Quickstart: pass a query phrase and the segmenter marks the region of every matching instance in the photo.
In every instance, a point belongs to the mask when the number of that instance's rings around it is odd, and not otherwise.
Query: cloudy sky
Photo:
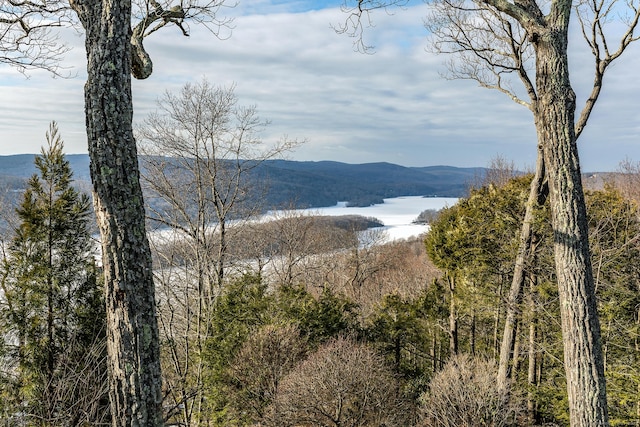
[[[261,118],[272,121],[263,137],[266,141],[279,139],[282,135],[308,141],[288,157],[295,160],[330,160],[358,163],[386,161],[408,166],[450,165],[455,166],[486,166],[496,155],[512,161],[520,168],[531,168],[535,161],[535,133],[530,112],[496,91],[481,89],[474,82],[443,79],[445,57],[429,53],[427,34],[422,24],[428,7],[419,1],[393,14],[378,13],[373,16],[375,27],[366,30],[366,41],[376,47],[374,55],[355,52],[350,37],[336,34],[331,27],[344,21],[345,16],[340,10],[341,0],[241,0],[237,7],[220,12],[235,18],[230,36],[221,41],[202,28],[191,26],[191,37],[185,37],[175,28],[166,28],[148,37],[145,44],[155,63],[151,78],[133,83],[135,116],[137,124],[156,107],[156,100],[166,91],[177,91],[186,83],[206,79],[211,83],[224,86],[233,85],[240,104],[256,106]],[[86,153],[83,105],[83,85],[86,76],[82,34],[68,32],[61,35],[73,48],[63,63],[75,77],[66,79],[54,78],[42,71],[33,71],[26,77],[5,65],[0,65],[0,155],[39,152],[50,120],[58,121],[67,153]],[[640,79],[636,78],[640,65],[640,46],[635,46],[608,72],[604,92],[579,143],[583,171],[613,171],[624,158],[640,162]],[[572,57],[572,80],[581,106],[592,81],[591,60],[575,30],[570,47],[575,53]]]

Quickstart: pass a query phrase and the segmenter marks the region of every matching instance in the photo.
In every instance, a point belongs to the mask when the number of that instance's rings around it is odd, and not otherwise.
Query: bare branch
[[[605,73],[611,63],[621,56],[630,44],[637,41],[639,37],[636,32],[640,18],[640,7],[636,1],[630,0],[626,2],[626,10],[622,11],[622,21],[625,25],[625,29],[620,35],[616,51],[611,51],[609,39],[616,36],[607,32],[607,24],[614,19],[613,14],[621,14],[621,10],[618,6],[618,0],[581,0],[575,7],[576,14],[581,27],[582,35],[595,58],[594,81],[593,86],[590,94],[575,125],[576,138],[580,136],[586,125],[597,100],[601,92]]]
[[[373,27],[372,12],[382,9],[388,14],[392,13],[391,9],[394,7],[402,7],[408,4],[410,0],[359,0],[355,1],[349,0],[345,0],[341,8],[343,12],[347,15],[343,23],[332,27],[339,34],[345,34],[354,39],[353,44],[354,50],[364,53],[370,53],[374,50],[374,46],[367,44],[364,40],[364,33],[366,28]]]
[[[533,54],[527,31],[517,22],[486,3],[461,0],[441,0],[434,3],[432,13],[425,19],[425,26],[433,36],[432,51],[436,53],[446,53],[455,56],[447,63],[449,71],[448,78],[473,80],[479,83],[481,87],[498,90],[517,103],[531,109],[531,103],[536,100],[535,87],[529,76]],[[526,90],[529,100],[521,98],[512,85],[511,75],[517,76]]]
[[[233,20],[229,18],[218,18],[218,12],[223,6],[234,7],[225,5],[225,0],[193,0],[183,1],[172,6],[171,1],[161,3],[156,0],[149,0],[138,6],[137,21],[134,25],[131,37],[132,55],[132,75],[138,79],[145,79],[152,74],[152,62],[143,45],[143,39],[158,30],[168,25],[173,25],[179,28],[183,36],[189,36],[188,20],[205,26],[211,33],[220,39],[222,28],[231,28]]]
[[[60,41],[57,29],[73,25],[69,7],[63,0],[45,0],[40,2],[5,0],[0,5],[0,62],[16,67],[22,73],[35,69],[43,69],[49,71],[55,75],[62,76],[60,63],[63,56],[69,49],[64,43]]]

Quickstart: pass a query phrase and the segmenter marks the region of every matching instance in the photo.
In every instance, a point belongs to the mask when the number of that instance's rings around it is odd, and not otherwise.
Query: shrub
[[[401,386],[382,358],[366,345],[346,338],[332,339],[290,372],[281,383],[276,397],[265,420],[265,425],[274,427],[299,426],[335,427],[354,426],[387,427],[411,425],[412,412],[410,402],[400,393]]]
[[[306,343],[295,326],[289,325],[282,326],[268,325],[249,337],[235,357],[229,369],[230,394],[229,399],[232,410],[238,419],[243,419],[250,423],[255,423],[262,419],[265,409],[277,393],[281,379],[306,355]]]
[[[509,396],[509,392],[498,393],[495,385],[497,370],[495,362],[471,357],[467,355],[460,355],[452,358],[439,373],[435,375],[429,385],[429,389],[421,396],[420,401],[423,417],[423,427],[500,427],[516,425],[517,409],[520,405],[516,402],[514,396]]]

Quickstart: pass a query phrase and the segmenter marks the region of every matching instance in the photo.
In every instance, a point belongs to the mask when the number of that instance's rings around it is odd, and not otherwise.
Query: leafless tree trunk
[[[449,292],[449,327],[448,331],[449,337],[449,348],[450,356],[458,354],[458,317],[455,296],[456,282],[455,277],[447,277],[446,279],[448,284]]]
[[[434,3],[433,14],[428,21],[428,26],[435,39],[434,47],[437,53],[456,53],[462,60],[450,62],[452,76],[476,80],[484,87],[498,90],[532,111],[549,185],[549,196],[552,213],[555,259],[561,305],[562,328],[564,340],[571,424],[575,426],[608,426],[605,384],[600,335],[588,241],[586,213],[576,141],[584,129],[601,91],[604,73],[613,60],[618,58],[637,37],[634,33],[640,17],[640,7],[633,2],[628,4],[629,17],[625,22],[626,28],[615,51],[611,50],[603,26],[618,8],[615,0],[605,3],[588,0],[576,4],[576,14],[585,39],[595,58],[594,85],[579,118],[575,121],[576,99],[569,80],[568,57],[568,35],[570,19],[574,6],[570,0],[553,0],[544,6],[533,0],[511,1],[505,0],[439,0]],[[351,33],[362,46],[362,27],[372,10],[395,5],[397,1],[358,0],[353,7],[345,7],[348,17],[342,31]],[[521,99],[508,81],[509,74],[517,75],[530,101]],[[531,79],[527,73],[533,61],[536,79]],[[503,365],[502,377],[507,376]]]
[[[155,1],[142,5],[144,19],[132,28],[132,3],[128,1],[86,0],[70,0],[70,5],[77,14],[86,32],[86,44],[88,78],[85,87],[85,110],[91,175],[94,188],[94,203],[101,235],[107,307],[110,396],[114,426],[148,426],[163,425],[159,342],[151,254],[146,234],[144,205],[139,178],[137,151],[132,129],[132,114],[131,77],[146,78],[151,74],[151,62],[142,45],[142,38],[166,24],[175,24],[185,32],[181,21],[199,14],[202,22],[214,20],[219,3],[215,1],[202,6],[193,1],[166,10]]]
[[[526,277],[525,268],[527,261],[531,259],[532,253],[534,211],[535,207],[544,204],[546,197],[546,183],[543,153],[539,148],[535,175],[531,183],[530,191],[526,206],[525,215],[521,229],[520,238],[511,287],[507,299],[507,311],[503,333],[497,379],[497,387],[506,391],[509,375],[509,363],[513,349],[515,338],[516,325]]]
[[[92,181],[94,185],[94,204],[102,239],[107,311],[110,390],[111,408],[114,426],[153,426],[162,424],[161,389],[162,382],[160,370],[158,332],[155,313],[155,298],[150,251],[145,228],[145,215],[138,171],[137,151],[132,129],[131,66],[130,32],[131,6],[129,2],[117,1],[88,0],[71,2],[86,31],[87,68],[88,77],[85,89],[85,108]]]
[[[250,174],[264,161],[294,147],[299,142],[286,140],[269,146],[259,139],[259,134],[268,123],[259,119],[255,107],[239,107],[233,88],[214,87],[206,81],[195,84],[186,84],[179,94],[166,93],[158,102],[161,112],[149,116],[139,131],[144,171],[143,180],[149,196],[148,217],[154,225],[162,227],[154,240],[161,296],[160,303],[162,335],[170,345],[163,352],[167,374],[167,389],[171,407],[177,409],[168,415],[186,425],[197,425],[202,421],[204,370],[202,357],[209,334],[209,322],[214,299],[223,285],[230,265],[230,243],[242,228],[230,223],[244,220],[257,213],[261,199]]]
[[[537,126],[538,138],[543,144],[544,161],[548,172],[554,241],[554,248],[559,294],[571,426],[608,426],[606,394],[600,332],[588,238],[588,227],[574,127],[575,95],[570,85],[567,55],[567,32],[571,3],[561,3],[554,10],[554,19],[538,34],[536,70],[536,83],[539,96],[533,111]]]
[[[538,384],[536,373],[537,373],[537,367],[538,353],[536,347],[536,340],[538,332],[538,317],[536,303],[535,293],[533,289],[535,285],[535,280],[533,277],[530,281],[531,290],[529,294],[529,309],[530,315],[528,345],[528,359],[527,382],[529,389],[527,395],[527,413],[530,425],[534,425],[538,421],[537,404],[534,398],[533,388]]]

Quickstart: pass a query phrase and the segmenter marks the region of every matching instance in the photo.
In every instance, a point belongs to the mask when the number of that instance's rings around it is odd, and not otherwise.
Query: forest
[[[508,296],[532,175],[518,173],[504,161],[497,161],[482,182],[471,185],[467,196],[451,207],[421,216],[431,224],[430,232],[415,239],[382,244],[374,221],[350,218],[334,221],[290,210],[267,222],[247,222],[237,226],[200,226],[215,210],[209,198],[200,199],[202,207],[151,239],[162,374],[162,407],[165,426],[508,426],[569,425],[569,417],[549,207],[547,203],[536,207],[533,254],[525,266],[527,287],[518,308],[515,341],[507,390],[494,386]],[[107,370],[107,326],[102,275],[88,195],[76,190],[57,126],[52,123],[41,155],[36,157],[37,173],[31,178],[18,206],[3,203],[2,218],[15,225],[12,234],[3,236],[0,312],[0,417],[6,426],[98,426],[111,424]],[[640,422],[639,309],[640,166],[627,161],[608,183],[586,191],[590,242],[602,336],[610,425],[636,425]],[[176,181],[171,192],[145,186],[147,192],[166,201],[165,217],[149,217],[149,223],[169,224],[185,200],[168,196],[187,194]],[[245,211],[241,198],[232,207]]]
[[[538,151],[533,175],[471,187],[468,197],[438,215],[424,241],[378,246],[375,234],[360,242],[343,229],[316,231],[313,220],[286,215],[272,224],[259,224],[240,245],[239,218],[250,218],[256,207],[247,204],[265,185],[245,179],[258,164],[287,153],[305,141],[284,136],[263,146],[261,136],[269,122],[258,118],[255,106],[239,106],[232,87],[212,87],[206,80],[160,98],[158,110],[134,130],[132,79],[149,79],[154,67],[143,40],[167,26],[188,37],[191,24],[204,26],[216,38],[233,26],[233,18],[221,14],[225,0],[156,1],[70,0],[16,1],[0,2],[0,62],[24,71],[41,68],[61,77],[68,47],[55,30],[69,26],[83,33],[86,58],[85,125],[95,218],[100,237],[100,263],[95,263],[93,234],[88,231],[89,198],[72,187],[57,128],[52,124],[37,170],[16,210],[15,233],[3,243],[2,296],[2,416],[8,425],[98,425],[110,419],[114,427],[177,425],[354,426],[561,424],[582,427],[638,424],[637,339],[636,200],[618,181],[588,193],[583,186],[578,145],[601,94],[605,75],[636,40],[640,14],[637,1],[433,0],[420,20],[428,33],[430,52],[447,56],[445,77],[470,81],[503,94],[531,114]],[[355,51],[373,53],[367,37],[375,16],[407,6],[409,0],[345,0],[332,31],[351,37]],[[568,65],[576,53],[575,32],[588,56],[586,79]],[[366,67],[356,71],[367,91],[379,85]],[[458,96],[440,98],[455,113]],[[150,226],[169,230],[154,239]],[[400,132],[402,121],[384,125]],[[144,202],[163,200],[162,210]]]

